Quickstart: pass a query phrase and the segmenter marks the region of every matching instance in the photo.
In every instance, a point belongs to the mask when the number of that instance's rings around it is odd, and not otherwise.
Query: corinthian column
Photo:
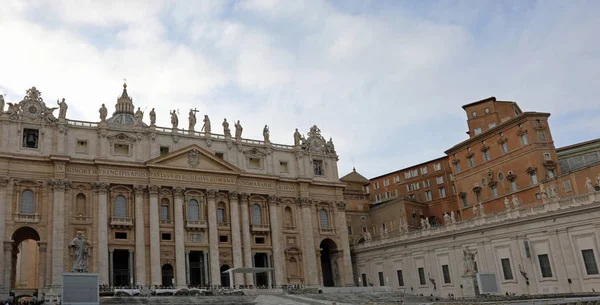
[[[216,190],[207,190],[208,223],[209,231],[209,245],[210,265],[210,269],[211,285],[221,285],[220,271],[219,264],[219,253],[218,234],[217,229],[216,206]]]
[[[244,266],[248,268],[253,268],[252,259],[251,249],[250,228],[249,222],[248,199],[248,194],[242,193],[240,196],[240,210],[242,217],[242,238],[243,248]],[[253,274],[247,273],[246,276],[246,285],[254,285],[254,279]]]
[[[279,198],[276,196],[269,196],[268,200],[269,206],[270,223],[270,227],[272,239],[272,252],[274,268],[275,281],[275,285],[283,285],[283,264],[281,244],[281,229],[279,223],[278,214]]]
[[[354,282],[350,250],[349,245],[348,231],[346,227],[346,214],[345,216],[346,204],[343,202],[337,202],[336,221],[337,226],[336,231],[338,236],[339,236],[341,244],[339,246],[342,250],[341,264],[343,267],[343,280],[343,285],[348,286],[355,286]]]
[[[144,213],[143,207],[144,191],[147,187],[143,185],[134,185],[135,203],[135,271],[136,285],[146,285],[145,242],[145,236]]]
[[[109,187],[108,183],[94,183],[92,186],[95,193],[98,193],[98,215],[97,224],[98,228],[97,237],[98,242],[97,249],[97,261],[99,277],[99,283],[106,285],[110,283],[109,278],[109,270],[108,239],[108,211],[107,207],[108,205],[107,192]]]
[[[158,286],[162,284],[160,260],[159,219],[158,194],[159,187],[155,185],[151,185],[148,187],[149,199],[150,245],[150,261],[151,283],[152,286]]]
[[[243,267],[242,250],[240,231],[239,209],[238,202],[238,194],[235,192],[230,192],[229,195],[230,210],[232,243],[233,257],[233,267],[236,268]],[[243,274],[236,272],[234,284],[241,285],[243,282]]]
[[[0,209],[3,213],[0,217],[0,246],[4,246],[3,245],[5,234],[5,226],[7,217],[6,208],[6,187],[8,183],[9,179],[7,176],[0,176]],[[6,290],[10,287],[10,283],[5,283],[4,279],[4,275],[0,275],[0,297],[4,296],[5,288]],[[0,248],[0,268],[4,268],[5,264],[5,257],[4,250]],[[4,270],[3,274],[4,273],[9,273],[9,270]]]
[[[307,198],[300,198],[299,200],[301,207],[302,212],[303,228],[304,245],[303,250],[306,263],[305,281],[309,285],[317,285],[319,284],[317,268],[318,268],[316,257],[316,251],[314,243],[314,236],[312,220],[312,215],[311,208],[312,202]]]
[[[64,218],[65,214],[64,207],[65,192],[71,185],[70,181],[57,179],[53,179],[48,183],[53,189],[53,213],[52,232],[53,236],[52,247],[52,257],[54,257],[52,264],[52,279],[51,284],[56,290],[62,286],[62,274],[64,271],[64,259],[65,255],[64,250],[64,238],[65,234],[64,227]]]
[[[173,192],[175,197],[174,204],[175,216],[174,214],[175,232],[175,247],[176,269],[176,287],[180,288],[182,287],[186,287],[185,252],[185,248],[184,241],[185,237],[184,233],[183,214],[183,196],[184,188],[178,187],[174,187]]]

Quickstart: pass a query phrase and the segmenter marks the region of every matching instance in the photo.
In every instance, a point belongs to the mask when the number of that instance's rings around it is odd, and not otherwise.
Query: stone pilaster
[[[316,256],[316,250],[314,242],[314,236],[312,220],[312,213],[311,209],[312,201],[307,198],[300,198],[299,201],[302,212],[302,218],[304,230],[303,231],[304,245],[303,249],[305,260],[306,272],[304,273],[305,277],[305,282],[308,285],[319,285],[318,272],[317,273],[318,268]]]
[[[186,279],[186,285],[188,285],[189,287],[190,281],[190,274],[189,269],[190,271],[190,266],[189,259],[190,251],[185,251],[185,261]]]
[[[65,191],[71,186],[71,182],[67,180],[57,179],[53,179],[49,181],[49,185],[53,188],[53,213],[52,232],[53,236],[52,245],[52,257],[54,258],[52,262],[52,278],[51,285],[55,292],[60,291],[58,290],[62,285],[62,274],[64,271],[64,260],[65,254],[64,250],[65,248],[64,241],[65,232],[64,228],[65,222],[64,218],[65,216],[64,204],[65,198]]]
[[[108,255],[109,259],[108,263],[109,275],[109,284],[111,287],[114,283],[114,276],[113,272],[114,262],[114,249],[112,249],[108,250],[109,254]]]
[[[7,241],[2,243],[4,247],[1,249],[4,256],[6,258],[3,263],[2,267],[4,270],[0,277],[2,277],[4,283],[6,283],[5,287],[0,291],[0,295],[7,300],[9,291],[11,279],[12,269],[12,261],[13,241]]]
[[[240,210],[242,221],[242,240],[243,248],[244,266],[249,268],[253,267],[253,264],[251,248],[251,239],[249,218],[248,203],[248,194],[242,193],[240,196]],[[248,273],[246,276],[246,285],[254,285],[254,278],[253,274]]]
[[[130,249],[129,251],[128,260],[128,268],[129,282],[130,286],[134,286],[135,285],[134,280],[134,261],[133,263],[134,257],[134,251]]]
[[[183,195],[184,189],[180,187],[174,187],[173,191],[175,198],[174,202],[174,206],[175,240],[175,248],[176,270],[176,287],[180,288],[182,287],[186,287],[185,254],[185,247],[184,240],[185,238],[183,212]]]
[[[39,253],[39,269],[38,290],[38,295],[42,295],[45,285],[46,287],[45,278],[45,271],[47,247],[47,243],[38,241]]]
[[[229,195],[230,210],[231,226],[231,234],[233,257],[233,268],[243,267],[243,262],[242,249],[240,227],[239,210],[238,195],[236,192],[230,192]],[[243,274],[237,273],[234,275],[235,279],[234,283],[237,285],[243,284]]]
[[[349,245],[348,231],[346,227],[346,218],[345,211],[347,206],[345,202],[337,202],[336,221],[337,226],[336,230],[338,235],[340,239],[341,257],[341,263],[343,270],[342,274],[343,278],[342,280],[344,286],[355,286],[353,276],[352,264],[351,259],[351,255]]]
[[[58,133],[57,150],[57,154],[60,155],[64,155],[65,153],[65,140],[67,135],[68,129],[68,127],[66,123],[59,123],[58,126]]]
[[[148,187],[149,197],[149,209],[150,241],[150,262],[151,284],[153,286],[162,284],[160,257],[160,244],[159,217],[158,194],[159,187],[155,185],[151,185]]]
[[[5,176],[0,176],[0,209],[3,213],[0,217],[0,244],[5,240],[5,229],[6,220],[11,216],[6,214],[7,209],[6,191],[6,187],[9,181],[9,177]],[[8,290],[11,283],[5,283],[4,276],[0,276],[0,300],[7,299]],[[0,268],[4,268],[5,264],[5,254],[3,249],[0,249]],[[4,272],[0,272],[1,273],[8,273],[8,269],[4,269]]]
[[[269,206],[270,228],[271,228],[273,261],[275,285],[280,285],[284,284],[283,265],[283,261],[281,245],[281,230],[279,222],[278,214],[279,198],[276,196],[269,196],[268,200]]]
[[[145,236],[144,213],[144,192],[147,186],[143,185],[134,185],[135,205],[135,281],[134,285],[146,285],[146,273]]]
[[[109,278],[109,272],[108,233],[108,198],[107,196],[109,184],[107,183],[94,183],[92,186],[95,193],[97,193],[98,201],[97,227],[98,225],[97,239],[98,243],[96,248],[97,250],[97,262],[100,284],[108,284],[112,282],[112,278]]]
[[[209,235],[209,244],[210,266],[210,271],[211,285],[221,285],[220,271],[219,264],[219,252],[218,235],[217,228],[216,205],[216,190],[207,190],[207,204]]]

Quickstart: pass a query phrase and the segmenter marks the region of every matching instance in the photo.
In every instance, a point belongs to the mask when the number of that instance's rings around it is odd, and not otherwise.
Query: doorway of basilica
[[[335,286],[335,280],[334,276],[338,275],[339,277],[339,272],[336,259],[332,254],[337,251],[337,246],[333,240],[329,239],[324,239],[320,244],[321,251],[321,255],[320,259],[321,263],[321,268],[323,280],[323,286],[327,287],[331,287]]]
[[[17,296],[31,296],[36,295],[41,285],[43,289],[43,278],[40,274],[40,248],[38,243],[40,239],[38,232],[30,227],[26,226],[18,229],[13,233],[12,238],[13,242],[12,247],[12,255],[5,258],[11,260],[11,270],[6,270],[7,274],[1,276],[8,276],[11,290]]]
[[[130,270],[131,268],[130,260],[131,262],[130,256],[133,254],[128,250],[114,250],[112,259],[113,265],[113,286],[120,287],[124,287],[129,286],[133,283],[130,280],[132,275]]]

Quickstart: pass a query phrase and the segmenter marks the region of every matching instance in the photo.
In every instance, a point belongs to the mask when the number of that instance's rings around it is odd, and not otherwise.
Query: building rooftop
[[[340,181],[349,182],[355,182],[363,184],[369,184],[370,182],[369,180],[357,172],[355,168],[353,168],[353,171],[346,175],[341,178],[340,177]]]

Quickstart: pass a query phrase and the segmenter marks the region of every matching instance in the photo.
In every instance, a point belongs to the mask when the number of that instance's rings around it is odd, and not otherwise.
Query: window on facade
[[[596,260],[592,249],[584,249],[586,250],[582,250],[582,254],[586,272],[589,275],[597,275],[600,273],[599,272]]]
[[[591,152],[593,153],[588,153],[584,155],[584,157],[586,165],[589,165],[594,164],[600,161],[600,159],[597,152]]]
[[[34,204],[34,195],[33,191],[29,190],[26,190],[22,192],[21,202],[20,213],[23,214],[29,215],[34,214],[35,209]]]
[[[484,178],[482,178],[481,181],[482,186],[485,187],[487,186],[487,180]]]
[[[227,243],[228,241],[228,236],[226,235],[220,235],[219,238],[219,242],[222,243]]]
[[[389,186],[390,182],[389,184],[389,179],[385,179],[384,182],[384,187]]]
[[[129,153],[130,145],[126,144],[117,144],[115,143],[113,147],[113,151],[115,155],[129,155]]]
[[[371,187],[367,186],[365,188],[365,193],[368,194],[370,193],[370,188]]]
[[[170,149],[169,147],[165,146],[160,146],[160,156],[164,156],[168,154]]]
[[[514,179],[513,182],[512,180],[510,184],[511,186],[511,190],[512,192],[516,192],[518,190],[516,181]]]
[[[489,114],[490,112],[489,108],[485,107],[487,108],[484,108],[484,112],[485,114]]]
[[[314,175],[318,176],[322,176],[324,175],[324,171],[323,162],[322,160],[315,160],[314,159],[313,164]]]
[[[429,180],[424,180],[423,183],[423,187],[429,187],[430,185]]]
[[[418,270],[419,278],[419,282],[421,286],[422,286],[426,285],[426,281],[425,276],[424,269],[423,267],[419,267]]]
[[[550,153],[543,153],[544,160],[550,160],[551,158],[551,157]]]
[[[385,194],[385,198],[387,199],[391,197],[391,193],[388,191],[386,191]]]
[[[290,172],[288,170],[288,162],[285,162],[281,161],[280,164],[280,172],[282,173],[286,173]]]
[[[427,167],[422,167],[420,170],[423,175],[428,173],[428,171]]]
[[[220,224],[226,223],[226,216],[224,204],[221,202],[220,201],[217,211],[217,222]]]
[[[395,176],[393,179],[394,183],[396,183],[400,182],[400,177],[399,176]]]
[[[376,202],[380,202],[381,200],[381,194],[377,194],[376,197]]]
[[[540,130],[539,132],[538,130],[538,136],[541,141],[546,141],[546,135],[544,130]]]
[[[78,153],[87,153],[88,151],[88,141],[86,140],[79,140],[76,142],[76,146],[75,151]]]
[[[543,278],[547,278],[552,277],[552,272],[548,254],[540,254],[542,255],[538,255],[538,259],[540,267],[541,274]]]
[[[454,195],[456,195],[456,186],[454,185],[452,185],[452,190]]]
[[[166,241],[170,241],[171,239],[171,233],[161,233],[161,239]]]
[[[193,199],[191,199],[188,203],[188,220],[193,221],[198,221],[199,219],[199,204],[197,200]]]
[[[498,178],[500,181],[504,181],[504,177],[505,178],[503,173],[501,172],[498,173]]]
[[[527,134],[523,134],[519,136],[520,138],[520,139],[522,146],[523,146],[528,144]]]
[[[38,148],[39,136],[39,130],[37,129],[30,129],[27,128],[23,129],[23,136],[22,147],[27,148],[32,148],[36,149]]]
[[[468,157],[470,158],[467,158],[469,166],[472,168],[475,167],[475,163],[473,159],[473,157]]]
[[[445,188],[440,188],[439,191],[439,196],[440,198],[444,198],[446,197],[446,193]]]
[[[477,135],[478,135],[482,132],[481,128],[475,128],[474,130],[474,134]]]
[[[408,197],[412,199],[415,199],[415,197],[416,199],[415,194],[409,194]]]
[[[284,215],[285,225],[288,226],[293,226],[294,224],[293,214],[292,210],[289,206],[284,209]]]
[[[127,217],[127,201],[125,197],[121,195],[120,195],[115,198],[114,207],[114,217]]]
[[[260,205],[256,204],[255,203],[252,207],[252,224],[254,225],[258,225],[262,224],[262,220],[261,209]]]
[[[498,197],[498,192],[497,185],[494,185],[492,188],[492,197],[494,198]]]
[[[348,235],[353,235],[352,231],[352,227],[350,226],[348,226]]]
[[[507,153],[508,151],[508,147],[506,142],[502,142],[504,143],[501,143],[501,150],[503,154]]]
[[[412,177],[411,173],[412,172],[408,171],[404,173],[405,177],[405,179],[408,179]]]
[[[489,124],[489,129],[490,129],[496,126],[496,123],[494,122]]]
[[[395,189],[395,197],[397,198],[399,196],[398,189]]]
[[[468,205],[467,199],[466,196],[462,196],[461,198],[462,206],[465,207]]]
[[[256,237],[255,240],[255,244],[264,244],[266,243],[266,239],[263,237]]]
[[[477,118],[477,113],[478,112],[474,111],[472,113],[472,118]]]
[[[438,171],[441,170],[441,165],[440,163],[436,163],[435,165],[434,163],[433,169],[434,167],[434,171]]]
[[[385,286],[384,278],[383,273],[384,272],[378,272],[379,284],[379,286]]]
[[[509,258],[502,258],[501,261],[502,268],[504,279],[505,280],[514,280],[512,270]]]
[[[540,198],[541,200],[541,194],[540,193],[536,193],[535,196],[535,198],[539,200]]]
[[[82,216],[86,215],[86,197],[85,195],[80,193],[76,197],[76,207],[75,205],[76,215],[78,216]]]
[[[321,228],[326,229],[330,228],[329,227],[328,215],[327,210],[323,209],[322,208],[319,212],[319,216],[320,224]]]
[[[538,183],[538,181],[537,176],[535,172],[532,172],[528,175],[530,175],[531,184],[534,185]]]
[[[555,176],[554,170],[552,169],[548,169],[547,171],[547,175],[549,179],[553,179]]]
[[[437,184],[441,184],[445,181],[444,180],[443,176],[438,176],[440,177],[436,177],[436,182]]]
[[[404,285],[403,275],[402,270],[397,270],[397,275],[398,285],[399,287],[403,287]]]
[[[450,274],[449,267],[448,265],[442,265],[442,269],[444,282],[446,284],[450,284],[451,282],[451,278]]]
[[[215,152],[215,156],[218,158],[223,160],[224,158],[224,153],[220,152]]]
[[[455,173],[460,173],[461,169],[460,168],[460,163],[455,163],[454,166]]]
[[[168,221],[169,219],[169,206],[167,205],[161,205],[160,210],[160,220],[163,221]]]
[[[484,162],[490,161],[491,157],[490,159],[490,155],[489,150],[486,150],[483,152],[483,156]]]
[[[259,158],[248,158],[248,168],[258,169],[261,168],[261,159]]]
[[[115,232],[115,239],[125,239],[126,241],[127,237],[127,233],[125,232]]]
[[[375,190],[379,189],[379,185],[378,182],[375,182],[374,184],[374,188]]]
[[[571,185],[570,180],[567,180],[563,182],[564,188],[566,193],[567,192],[571,192],[572,190],[572,189]]]
[[[412,171],[411,169],[411,173],[412,177],[417,177],[418,175],[418,171],[417,169],[413,169]]]
[[[426,201],[431,201],[432,199],[432,192],[430,191],[426,191],[425,194]]]

